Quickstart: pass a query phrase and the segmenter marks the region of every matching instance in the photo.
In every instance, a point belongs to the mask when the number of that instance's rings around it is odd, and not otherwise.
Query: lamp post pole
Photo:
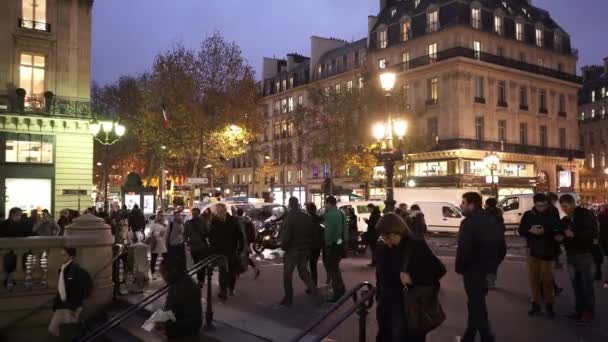
[[[394,73],[387,72],[380,75],[381,86],[385,92],[386,104],[386,124],[378,124],[374,126],[374,135],[377,140],[384,143],[375,153],[376,157],[379,162],[383,162],[386,176],[386,189],[385,212],[394,212],[396,202],[394,198],[394,170],[396,162],[403,159],[403,153],[400,147],[395,148],[394,143],[394,135],[397,135],[400,141],[403,139],[407,126],[405,122],[400,120],[394,120],[390,110],[390,102],[391,92],[395,85],[396,77]]]
[[[484,162],[486,166],[490,171],[491,182],[491,191],[494,198],[498,199],[498,195],[497,182],[496,182],[494,177],[494,173],[498,168],[498,166],[500,161],[498,156],[493,151],[484,158]]]
[[[103,145],[105,150],[104,161],[104,212],[109,212],[108,194],[109,190],[109,158],[110,146],[119,141],[126,131],[126,128],[117,121],[107,121],[97,122],[96,120],[89,123],[89,128],[90,132],[93,136],[94,140]],[[101,132],[103,132],[103,137],[99,136]]]

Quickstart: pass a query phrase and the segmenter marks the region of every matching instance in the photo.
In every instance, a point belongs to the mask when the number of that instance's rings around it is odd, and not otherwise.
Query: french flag
[[[163,126],[165,129],[169,128],[170,125],[169,120],[167,114],[166,108],[164,104],[162,104],[161,107],[163,118]]]

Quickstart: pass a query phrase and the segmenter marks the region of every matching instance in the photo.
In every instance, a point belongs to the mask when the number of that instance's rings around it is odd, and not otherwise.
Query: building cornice
[[[52,134],[62,133],[67,134],[86,134],[90,135],[89,128],[89,121],[81,119],[57,118],[49,117],[31,116],[19,114],[1,113],[0,116],[0,131],[13,132],[45,133]]]

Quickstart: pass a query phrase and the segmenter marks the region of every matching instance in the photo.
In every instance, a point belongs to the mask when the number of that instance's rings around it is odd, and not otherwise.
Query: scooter
[[[280,248],[279,232],[280,224],[277,222],[270,221],[263,223],[262,227],[257,230],[256,239],[253,245],[253,249],[255,253],[260,254],[266,249],[275,249]]]

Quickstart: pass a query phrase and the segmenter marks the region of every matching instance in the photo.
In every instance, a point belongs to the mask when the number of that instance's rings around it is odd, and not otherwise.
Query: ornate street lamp
[[[98,167],[101,164],[104,168],[103,172],[104,174],[103,178],[104,186],[104,210],[107,214],[109,211],[108,204],[109,176],[109,169],[108,171],[109,163],[108,161],[109,157],[109,147],[119,141],[123,137],[126,132],[125,126],[116,121],[112,121],[106,120],[99,122],[95,120],[89,124],[89,131],[93,136],[94,140],[104,146],[104,163],[97,163]]]
[[[498,199],[498,191],[496,182],[494,176],[494,172],[497,171],[498,167],[500,161],[499,158],[495,152],[492,152],[486,156],[483,160],[485,165],[490,171],[492,194],[494,197]]]
[[[380,81],[382,89],[386,92],[386,114],[387,118],[385,123],[378,123],[373,126],[373,135],[381,146],[374,152],[377,160],[384,163],[386,178],[386,193],[385,208],[386,212],[393,212],[395,208],[394,192],[393,183],[395,163],[403,159],[403,153],[400,147],[395,148],[394,143],[394,135],[398,138],[401,143],[407,131],[407,122],[393,119],[389,109],[390,97],[396,81],[396,75],[391,72],[387,72],[380,75]]]

